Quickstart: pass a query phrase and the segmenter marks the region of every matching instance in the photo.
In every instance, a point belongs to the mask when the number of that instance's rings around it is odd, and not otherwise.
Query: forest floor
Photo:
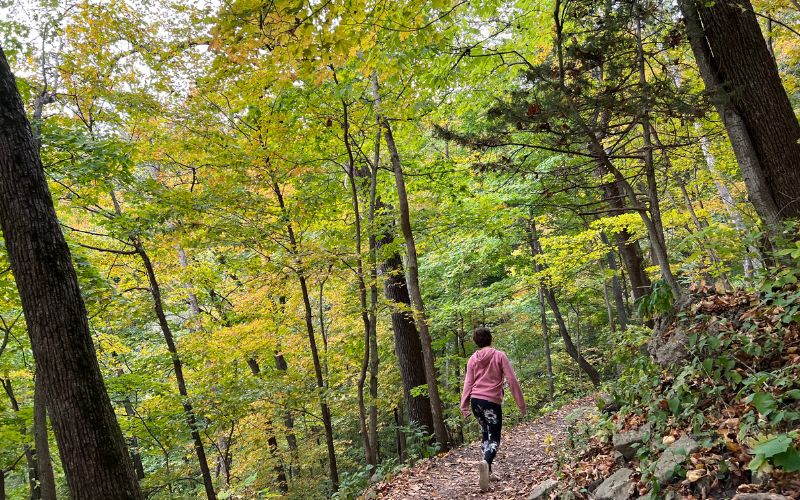
[[[526,422],[504,430],[499,450],[493,466],[497,481],[493,481],[491,491],[481,492],[478,485],[478,464],[481,459],[479,445],[477,441],[403,470],[389,481],[376,485],[377,498],[389,500],[432,498],[448,498],[493,500],[527,498],[533,488],[554,474],[554,453],[562,448],[570,422],[584,414],[597,410],[592,398],[582,398],[534,421]]]

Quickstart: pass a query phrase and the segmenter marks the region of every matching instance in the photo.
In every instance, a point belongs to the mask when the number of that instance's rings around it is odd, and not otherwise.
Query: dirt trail
[[[592,398],[584,398],[531,422],[527,422],[508,429],[504,429],[501,444],[494,466],[495,473],[499,480],[492,482],[492,489],[484,493],[479,490],[477,466],[480,459],[479,443],[475,442],[402,471],[389,482],[377,485],[378,498],[388,500],[438,498],[493,500],[526,498],[534,486],[550,477],[553,472],[553,451],[560,448],[568,427],[567,416],[576,412],[580,415],[590,413],[595,407]]]

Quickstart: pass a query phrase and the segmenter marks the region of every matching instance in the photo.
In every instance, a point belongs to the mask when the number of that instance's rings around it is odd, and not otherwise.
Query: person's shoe
[[[488,491],[490,487],[490,481],[489,464],[483,459],[479,464],[479,484],[481,491]]]

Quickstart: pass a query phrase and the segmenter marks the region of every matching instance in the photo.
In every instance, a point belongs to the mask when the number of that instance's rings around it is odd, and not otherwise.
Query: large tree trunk
[[[632,241],[630,233],[625,229],[615,234],[615,241],[631,285],[632,293],[635,300],[650,293],[651,283],[649,278],[644,271],[645,267],[641,249],[637,241]],[[629,211],[625,204],[624,197],[617,182],[611,182],[602,186],[603,197],[614,215],[619,215]]]
[[[0,49],[0,220],[11,266],[21,298],[36,363],[42,378],[46,405],[51,413],[53,427],[72,498],[76,500],[101,498],[138,499],[142,497],[125,444],[101,375],[89,329],[87,315],[68,247],[59,226],[53,203],[22,103],[4,53]]]
[[[448,449],[448,436],[443,417],[443,409],[438,389],[438,379],[435,364],[431,338],[428,327],[428,322],[419,284],[417,251],[410,222],[410,213],[405,186],[402,168],[389,123],[384,119],[383,123],[386,141],[390,152],[399,199],[400,226],[405,240],[408,262],[408,285],[413,314],[419,335],[422,351],[433,421],[434,432],[437,440],[443,450]]]
[[[56,487],[49,444],[46,407],[44,399],[44,389],[42,386],[42,378],[36,374],[35,378],[34,397],[34,425],[33,429],[36,460],[38,468],[38,472],[40,493],[42,500],[56,500]]]
[[[800,217],[800,128],[780,79],[776,65],[770,54],[749,0],[731,0],[709,3],[680,0],[679,4],[685,20],[688,38],[703,80],[726,127],[749,194],[757,211],[768,226],[784,219]]]
[[[389,121],[381,112],[377,75],[373,74],[373,91],[376,102],[376,111],[384,133],[384,138],[390,154],[391,164],[394,172],[396,189],[398,193],[398,205],[401,231],[405,239],[408,262],[408,285],[413,309],[413,313],[420,338],[433,420],[434,433],[437,441],[443,450],[447,450],[449,446],[447,429],[443,417],[443,408],[438,388],[438,381],[431,338],[428,326],[428,321],[420,289],[418,271],[418,259],[415,241],[410,220],[410,211],[402,166]]]
[[[414,422],[423,427],[429,432],[433,432],[433,420],[429,398],[424,393],[413,397],[411,390],[416,387],[426,385],[426,378],[420,338],[412,316],[410,312],[411,304],[401,257],[398,253],[393,253],[380,265],[380,273],[383,278],[384,293],[391,307],[391,319],[395,351],[398,361],[398,366],[403,384],[403,390],[409,421]],[[393,239],[388,232],[381,239],[379,246],[390,244]]]

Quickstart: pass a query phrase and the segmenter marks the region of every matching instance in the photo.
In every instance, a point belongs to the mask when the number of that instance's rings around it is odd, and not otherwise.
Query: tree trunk
[[[748,234],[748,229],[730,191],[724,182],[716,168],[716,160],[707,137],[703,134],[698,123],[695,123],[695,130],[700,133],[700,145],[707,168],[713,177],[716,189],[725,206],[726,210],[733,225],[743,236]],[[758,250],[750,245],[747,249],[749,254],[744,256],[743,263],[743,270],[746,278],[753,278],[754,271],[762,267]]]
[[[377,430],[378,424],[378,381],[379,363],[377,331],[377,311],[379,295],[377,282],[378,276],[378,270],[376,212],[378,208],[377,187],[377,177],[380,164],[380,126],[376,134],[376,139],[373,164],[370,172],[369,207],[368,215],[369,231],[368,243],[369,247],[370,282],[370,297],[368,318],[370,325],[369,337],[370,343],[370,364],[369,368],[370,380],[370,405],[369,409],[370,429],[370,440],[374,449],[376,463],[380,461],[380,450]]]
[[[403,463],[406,459],[406,439],[405,434],[400,430],[403,425],[401,410],[397,407],[395,407],[393,412],[395,421],[395,437],[399,463]]]
[[[562,315],[554,294],[551,288],[543,283],[541,283],[540,288],[552,311],[555,317],[558,328],[567,352],[578,365],[581,370],[586,373],[589,378],[595,386],[599,386],[600,382],[600,374],[579,352],[574,344]],[[538,263],[534,259],[541,253],[535,223],[532,217],[528,221],[527,234],[528,232],[528,241],[534,262],[535,270],[538,272],[542,270]]]
[[[38,482],[38,468],[34,451],[28,444],[24,444],[24,456],[26,460],[27,470],[27,475],[29,486],[30,500],[38,500],[42,497]],[[12,410],[16,413],[20,413],[20,407],[14,393],[11,379],[0,379],[0,384],[4,389],[9,399]],[[22,435],[27,435],[27,428],[23,425],[20,431]]]
[[[216,495],[207,458],[193,408],[189,399],[187,386],[183,371],[183,365],[176,346],[172,332],[167,320],[163,305],[163,301],[159,285],[150,259],[141,242],[137,239],[132,239],[136,252],[140,257],[145,268],[156,315],[171,358],[179,393],[181,397],[186,420],[194,446],[207,498],[211,500],[216,500]]]
[[[284,466],[278,455],[278,451],[279,449],[277,439],[273,428],[271,419],[269,419],[268,424],[269,434],[267,440],[270,454],[276,462],[275,468],[276,476],[276,480],[279,486],[279,491],[283,493],[288,493],[288,484]],[[257,360],[253,358],[249,358],[247,362],[252,374],[257,377],[260,373],[260,366]]]
[[[36,374],[35,378],[34,397],[34,424],[33,429],[36,458],[40,488],[40,493],[42,500],[56,500],[56,486],[49,443],[46,406],[44,400],[44,389],[42,386],[42,378]]]
[[[293,431],[294,427],[294,418],[291,411],[287,409],[284,414],[284,424],[286,428],[286,438],[287,444],[292,455],[295,460],[299,457],[297,457],[298,448],[296,436]],[[279,372],[285,373],[288,369],[288,365],[283,355],[276,350],[274,357],[276,368]],[[280,297],[281,305],[285,304],[285,297]],[[290,466],[289,471],[291,476],[292,469]]]
[[[615,234],[615,240],[631,285],[631,292],[635,300],[650,293],[651,283],[645,271],[644,261],[638,241],[632,241],[630,233],[625,229]],[[603,185],[603,197],[615,216],[629,211],[625,204],[623,195],[617,181]]]
[[[0,220],[11,266],[20,295],[36,363],[42,378],[46,406],[51,413],[53,427],[71,495],[74,500],[105,498],[138,499],[142,497],[124,441],[102,378],[89,329],[87,315],[68,247],[61,231],[39,157],[14,79],[3,53],[0,48]]]
[[[418,261],[414,237],[410,222],[410,212],[400,158],[393,136],[391,127],[387,119],[381,115],[384,137],[388,148],[395,177],[395,182],[398,193],[400,224],[405,241],[408,261],[408,284],[415,321],[420,338],[431,408],[435,436],[442,450],[448,450],[448,435],[443,416],[443,408],[438,389],[438,383],[431,338],[428,327],[428,322],[419,284],[418,269]]]
[[[546,371],[548,386],[548,399],[551,403],[554,399],[554,378],[552,364],[551,350],[549,334],[549,325],[547,319],[547,310],[545,302],[543,287],[539,287],[538,294],[542,332],[543,336]]]
[[[663,227],[653,153],[652,137],[653,133],[650,121],[650,111],[646,103],[645,95],[650,92],[646,78],[644,52],[642,38],[642,19],[636,19],[637,53],[640,89],[644,103],[639,122],[642,130],[642,137],[644,153],[644,162],[647,184],[647,189],[649,204],[650,219],[653,230],[648,225],[648,230],[662,276],[672,292],[674,300],[678,301],[682,295],[682,291],[670,268],[665,235]]]
[[[352,207],[354,219],[356,269],[363,330],[364,351],[357,385],[359,412],[359,421],[364,449],[366,463],[373,466],[377,465],[375,430],[370,419],[370,425],[367,425],[367,414],[365,402],[365,384],[371,356],[371,341],[372,325],[370,319],[370,308],[367,301],[367,289],[364,271],[363,258],[361,216],[358,187],[356,180],[356,164],[349,137],[350,132],[349,121],[349,108],[346,101],[342,98],[343,116],[343,139],[348,155],[348,164],[345,169],[350,189]],[[375,402],[371,400],[371,408]],[[359,181],[364,176],[359,175]]]
[[[612,250],[607,253],[607,261],[608,267],[614,274],[612,280],[612,288],[618,324],[621,331],[627,330],[628,319],[627,310],[625,306],[622,285],[619,274],[619,270],[615,254]],[[601,240],[607,247],[610,243],[605,233],[600,233]]]
[[[731,0],[724,2],[696,3],[692,0],[679,0],[679,4],[685,21],[688,38],[702,78],[725,125],[752,202],[768,228],[779,221],[800,216],[800,128],[780,78],[775,62],[771,57],[749,0]]]
[[[312,307],[304,269],[300,259],[298,245],[293,226],[286,208],[282,192],[277,182],[273,180],[272,189],[276,196],[285,223],[291,251],[295,261],[296,267],[295,271],[300,285],[305,314],[304,315],[309,344],[312,356],[323,424],[325,432],[330,476],[333,490],[337,491],[339,483],[338,470],[335,452],[330,410],[324,394],[325,385],[314,330]]]
[[[414,320],[410,313],[411,305],[401,256],[397,253],[393,253],[382,264],[379,269],[383,282],[384,293],[391,307],[391,319],[395,351],[398,361],[397,365],[403,382],[403,392],[410,422],[415,422],[429,432],[433,432],[433,420],[430,401],[426,395],[413,396],[411,392],[413,388],[426,385],[426,378],[421,343]],[[379,246],[391,244],[393,237],[387,232],[382,236]]]
[[[428,322],[419,284],[417,251],[410,220],[410,212],[402,167],[398,150],[395,143],[390,123],[380,110],[380,102],[377,75],[373,74],[373,88],[376,104],[376,111],[384,132],[384,138],[390,154],[391,164],[394,172],[396,189],[398,193],[398,205],[401,230],[405,240],[408,263],[408,284],[415,322],[419,332],[431,407],[434,431],[437,441],[440,445],[442,450],[447,450],[449,446],[447,429],[443,418],[443,408],[438,389],[438,383],[431,338],[428,327]]]

